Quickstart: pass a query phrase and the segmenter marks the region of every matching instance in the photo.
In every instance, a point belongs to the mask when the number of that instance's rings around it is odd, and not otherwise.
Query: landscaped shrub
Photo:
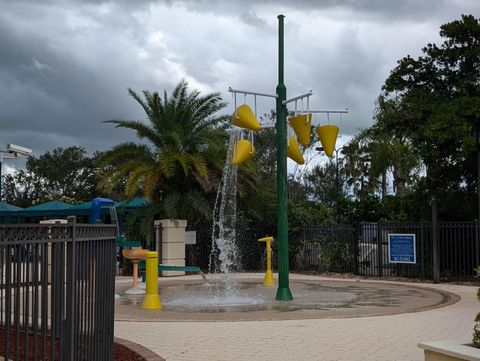
[[[480,348],[480,313],[478,313],[475,319],[474,331],[473,336],[473,343],[475,346]],[[479,265],[476,269],[475,267],[476,278],[480,277],[480,267]],[[477,298],[480,302],[480,288],[477,292]]]

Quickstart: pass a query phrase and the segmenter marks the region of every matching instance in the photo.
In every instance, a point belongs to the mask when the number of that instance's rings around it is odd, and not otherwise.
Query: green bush
[[[475,322],[473,330],[474,330],[473,335],[473,343],[475,346],[480,348],[480,313],[478,313],[475,319]],[[476,267],[478,268],[475,268],[476,278],[480,277],[480,266]],[[477,298],[480,302],[480,288],[477,292]]]

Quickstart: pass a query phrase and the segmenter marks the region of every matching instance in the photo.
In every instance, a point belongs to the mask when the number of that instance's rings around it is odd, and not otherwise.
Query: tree
[[[129,95],[140,104],[147,116],[147,121],[129,120],[114,120],[106,121],[118,127],[133,130],[142,143],[129,142],[118,144],[99,158],[99,163],[106,171],[99,185],[102,190],[110,192],[114,186],[122,187],[126,196],[131,197],[140,194],[153,202],[152,210],[160,212],[163,217],[174,219],[184,218],[192,222],[199,216],[206,218],[211,217],[211,209],[207,195],[212,193],[218,187],[219,179],[225,158],[225,146],[226,134],[222,123],[226,117],[217,113],[226,106],[217,92],[202,96],[198,91],[189,92],[187,82],[181,81],[169,96],[165,91],[162,98],[157,92],[143,91],[143,97],[129,88]]]
[[[252,160],[243,163],[239,166],[238,175],[237,191],[239,196],[237,199],[238,205],[237,210],[238,214],[237,219],[237,235],[255,228],[260,228],[267,233],[272,229],[276,228],[276,209],[277,205],[276,192],[276,157],[275,128],[267,128],[254,133],[254,144],[256,153]],[[259,117],[261,121],[275,122],[275,115],[273,112],[268,114],[264,114]]]
[[[393,187],[398,197],[405,197],[407,193],[407,183],[411,184],[413,179],[416,178],[417,172],[420,166],[420,158],[418,154],[412,146],[407,138],[392,134],[379,127],[378,123],[373,126],[361,132],[357,138],[360,142],[364,158],[370,162],[369,173],[370,183],[373,185],[377,183],[372,181],[381,178],[381,189],[382,199],[386,198],[387,178],[388,173],[391,172],[393,179]]]
[[[368,193],[366,187],[368,176],[368,165],[366,161],[365,155],[361,146],[359,138],[358,137],[351,140],[349,144],[343,147],[343,153],[345,157],[345,173],[347,177],[346,183],[353,191],[354,196],[358,198],[364,198]]]
[[[26,169],[17,171],[13,174],[6,176],[4,184],[5,199],[9,203],[24,207],[34,204],[56,199],[62,199],[71,203],[79,203],[89,201],[96,196],[96,185],[98,177],[93,158],[87,156],[84,148],[76,146],[65,148],[58,147],[37,157],[29,156],[26,163]]]
[[[329,208],[333,208],[336,204],[337,198],[345,196],[344,191],[344,185],[346,181],[345,171],[342,159],[339,159],[339,164],[337,164],[331,160],[324,164],[319,164],[312,168],[310,172],[306,175],[309,197],[314,200],[321,203]],[[338,168],[338,180],[337,177],[337,166]]]
[[[41,180],[32,173],[22,169],[14,172],[13,174],[7,174],[3,176],[2,185],[4,198],[6,202],[23,208],[29,207],[36,203],[41,203],[45,200],[48,200],[46,190],[43,186]]]
[[[462,15],[462,19],[442,25],[439,32],[444,41],[441,46],[429,43],[423,50],[423,55],[416,60],[408,56],[400,60],[386,81],[379,99],[380,115],[377,119],[381,128],[401,140],[406,138],[420,155],[427,171],[426,179],[428,188],[431,193],[443,193],[468,188],[472,189],[475,182],[474,142],[471,133],[471,129],[480,129],[480,29],[479,20],[470,15]],[[392,114],[392,107],[396,108]]]

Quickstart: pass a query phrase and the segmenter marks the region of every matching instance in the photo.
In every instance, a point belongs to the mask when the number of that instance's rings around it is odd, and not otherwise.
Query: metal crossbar
[[[285,105],[292,102],[303,99],[303,98],[307,98],[308,99],[312,94],[313,96],[313,92],[310,89],[310,91],[304,94],[288,99],[287,99],[282,102],[284,106]]]
[[[234,93],[242,94],[247,95],[251,95],[268,97],[277,98],[277,95],[275,94],[269,94],[265,93],[257,92],[246,90],[232,89],[230,86],[228,89],[229,92]]]

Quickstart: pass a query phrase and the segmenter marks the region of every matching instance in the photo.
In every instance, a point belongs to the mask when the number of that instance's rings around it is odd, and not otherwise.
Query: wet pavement
[[[237,292],[225,292],[221,279],[216,279],[209,285],[195,276],[188,279],[159,279],[159,290],[163,307],[162,310],[143,310],[141,306],[143,301],[143,295],[128,295],[124,292],[130,285],[126,282],[117,282],[117,292],[121,297],[116,300],[116,320],[137,320],[212,321],[284,320],[291,319],[354,317],[396,314],[408,312],[416,312],[453,303],[459,300],[456,296],[447,292],[415,286],[408,286],[391,283],[375,283],[359,281],[301,279],[290,281],[290,288],[295,300],[288,302],[275,301],[276,287],[262,288],[261,278],[241,278],[236,285]]]
[[[217,322],[229,320],[224,316],[232,312],[188,312],[172,311],[148,313],[140,309],[140,304],[126,305],[122,299],[116,305],[115,335],[143,345],[169,361],[258,360],[283,360],[362,361],[366,360],[387,361],[419,361],[424,359],[423,350],[417,347],[417,342],[462,338],[467,340],[471,338],[474,319],[480,309],[476,294],[478,287],[447,284],[424,284],[400,282],[371,281],[343,280],[322,277],[292,274],[290,278],[292,287],[296,283],[305,288],[332,287],[342,301],[334,300],[337,306],[322,310],[263,311],[235,312],[242,317],[251,317],[250,320],[231,322]],[[185,281],[199,284],[200,278],[190,276],[171,279],[161,278],[162,287]],[[209,320],[214,315],[222,315],[215,321],[186,319],[192,315],[208,314]],[[262,274],[239,274],[242,280],[261,282]],[[119,277],[117,284],[119,290],[127,288],[131,280]],[[331,303],[331,294],[328,299],[319,300],[314,304]],[[366,299],[355,293],[358,288],[363,288]],[[281,319],[280,315],[297,315],[296,319]],[[300,301],[299,293],[293,290],[294,302]],[[183,318],[167,320],[165,315],[176,315]],[[314,313],[315,317],[299,317],[304,313]],[[451,297],[450,301],[441,303],[445,296]],[[270,319],[260,317],[266,311]],[[165,303],[169,299],[165,293]],[[369,315],[368,310],[377,315]]]

